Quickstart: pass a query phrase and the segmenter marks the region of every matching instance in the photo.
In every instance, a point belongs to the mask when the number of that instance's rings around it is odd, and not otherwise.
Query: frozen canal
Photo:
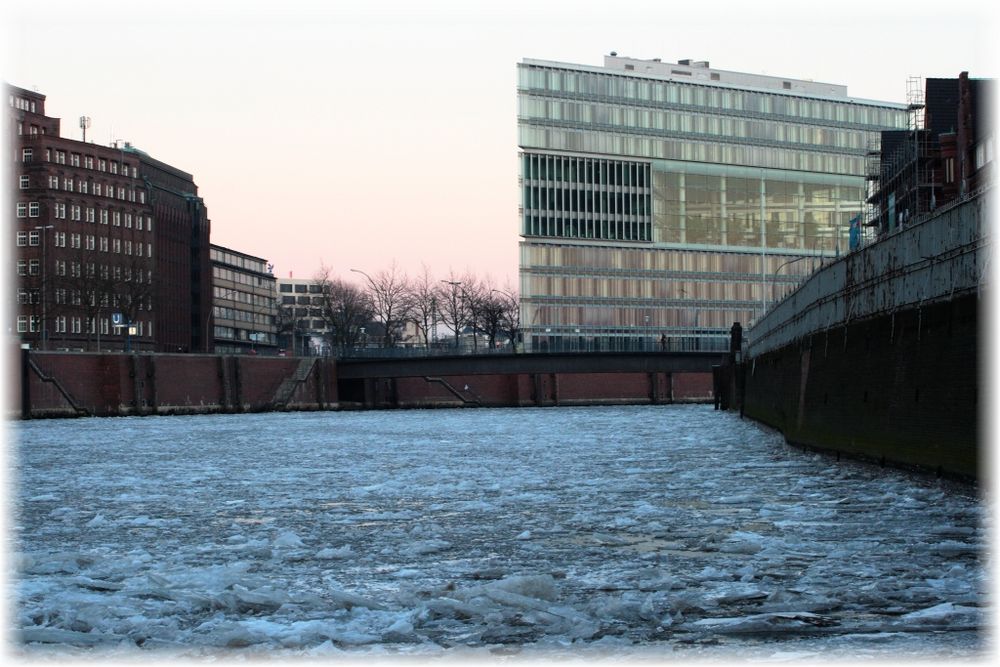
[[[100,655],[381,656],[418,655],[621,656],[678,659],[733,656],[766,660],[988,656],[987,511],[972,488],[798,451],[753,424],[705,406],[314,413],[35,421],[10,425],[14,491],[10,540],[16,653],[29,656]]]

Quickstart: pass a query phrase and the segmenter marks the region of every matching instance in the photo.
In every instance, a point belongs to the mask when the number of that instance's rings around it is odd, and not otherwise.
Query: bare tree
[[[437,321],[438,303],[438,285],[431,274],[427,266],[423,265],[422,274],[410,283],[410,297],[411,301],[410,318],[418,330],[418,336],[422,336],[424,346],[429,348],[431,344],[431,333]]]
[[[503,290],[495,290],[492,292],[500,298],[502,305],[501,326],[501,330],[505,336],[509,339],[513,351],[517,352],[517,342],[521,332],[520,303],[518,293],[509,286]]]
[[[469,276],[464,276],[460,280],[453,271],[449,271],[448,279],[441,280],[437,298],[443,323],[454,332],[455,347],[459,348],[459,339],[461,331],[468,326],[472,319],[470,304],[466,296],[465,285]]]
[[[314,282],[318,287],[321,298],[321,316],[330,327],[331,345],[337,348],[343,354],[347,349],[355,347],[361,339],[364,328],[372,318],[373,311],[369,296],[364,291],[353,285],[332,277],[329,267],[322,266],[314,278]]]
[[[151,278],[152,259],[132,255],[125,261],[111,267],[107,279],[113,308],[121,314],[126,325],[138,324],[141,314],[151,312],[153,305],[153,282]],[[130,338],[127,333],[126,347],[130,347]],[[153,332],[149,332],[150,338]]]
[[[503,296],[494,288],[492,279],[488,276],[478,284],[474,301],[475,323],[475,328],[486,336],[491,349],[495,348],[497,340],[502,332],[502,326],[505,309]]]
[[[405,273],[401,273],[394,261],[388,270],[381,271],[372,276],[355,268],[350,270],[361,274],[367,279],[368,291],[374,317],[384,328],[382,343],[382,347],[391,347],[402,338],[402,333],[406,322],[410,320],[412,305],[410,282]]]

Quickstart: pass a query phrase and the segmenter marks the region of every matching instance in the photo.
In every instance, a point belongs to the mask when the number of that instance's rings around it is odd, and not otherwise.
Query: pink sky
[[[311,277],[323,262],[345,278],[358,279],[350,267],[373,273],[395,262],[411,275],[428,265],[437,278],[467,270],[516,287],[519,237],[516,126],[516,63],[525,57],[599,65],[605,53],[675,61],[682,58],[709,59],[713,67],[847,84],[850,96],[903,102],[907,76],[995,76],[994,19],[980,2],[952,2],[950,13],[917,11],[922,2],[825,4],[822,14],[792,2],[712,4],[712,11],[666,2],[507,2],[479,10],[473,3],[428,2],[419,11],[406,2],[333,3],[299,2],[155,2],[148,5],[100,0],[84,3],[52,0],[7,11],[3,75],[7,82],[46,94],[48,113],[63,119],[63,135],[79,139],[78,116],[92,117],[88,140],[104,144],[118,138],[194,175],[212,219],[212,242],[269,259],[279,276]]]

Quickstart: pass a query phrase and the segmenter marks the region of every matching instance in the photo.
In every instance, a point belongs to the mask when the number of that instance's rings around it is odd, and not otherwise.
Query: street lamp
[[[815,259],[815,256],[805,255],[784,262],[775,269],[771,283],[772,287],[772,301],[776,301],[775,292],[776,280],[781,269],[788,265],[790,265],[801,260],[808,259]],[[766,301],[765,303],[765,313],[766,311]]]
[[[41,274],[42,283],[41,288],[42,321],[41,334],[41,350],[47,350],[47,273],[46,250],[46,235],[45,230],[52,229],[54,224],[45,225],[35,226],[35,229],[40,231],[42,252],[41,265],[42,265]]]

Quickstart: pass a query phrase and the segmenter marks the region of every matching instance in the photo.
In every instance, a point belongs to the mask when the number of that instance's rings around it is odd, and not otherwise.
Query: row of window
[[[802,97],[785,93],[772,93],[685,82],[661,81],[620,74],[589,72],[543,67],[521,63],[518,67],[520,90],[559,93],[572,97],[605,101],[620,105],[642,103],[658,106],[665,105],[680,105],[710,109],[722,109],[792,118],[811,119],[824,122],[901,129],[906,128],[907,118],[905,109],[863,104],[848,100],[825,100]]]
[[[36,113],[36,101],[11,94],[9,96],[9,103],[11,107],[21,110]]]
[[[221,325],[216,325],[214,329],[214,334],[215,338],[250,342],[263,345],[276,345],[274,333],[261,331],[253,331],[246,329],[232,327]]]
[[[223,280],[244,285],[267,288],[273,291],[275,283],[274,279],[263,276],[250,274],[240,271],[225,268],[218,266],[213,266],[213,277],[218,280]]]
[[[239,254],[233,253],[215,248],[210,248],[210,261],[226,264],[251,271],[262,273],[270,273],[266,263],[262,260],[250,258]]]
[[[278,286],[281,293],[289,293],[293,292],[302,294],[309,293],[317,294],[321,292],[321,285],[317,284],[311,284],[297,283],[293,284],[289,283],[280,283]]]
[[[49,333],[63,334],[67,333],[76,334],[88,333],[96,335],[100,329],[100,335],[111,335],[113,330],[114,335],[123,335],[127,333],[124,327],[112,327],[109,318],[98,318],[74,316],[57,316],[53,318],[53,331]],[[17,329],[19,333],[37,333],[42,331],[40,316],[19,315],[17,319]],[[143,337],[153,335],[153,322],[149,320],[140,320],[133,324],[135,331],[132,335]]]
[[[96,158],[97,171],[134,178],[138,176],[137,167],[121,161],[109,160],[102,158]],[[93,170],[95,166],[95,157],[71,152],[69,156],[69,166],[80,167]],[[45,161],[63,165],[67,165],[67,152],[59,149],[44,148]],[[20,155],[21,162],[29,163],[34,161],[35,151],[33,147],[22,147]]]
[[[131,282],[152,284],[152,270],[138,266],[97,264],[93,262],[54,260],[53,269],[55,276],[62,277],[83,278],[81,277],[95,278],[99,276],[102,280],[114,279],[119,282]],[[16,263],[17,276],[36,276],[40,274],[40,260],[32,259],[27,260],[19,259]]]
[[[662,110],[622,107],[602,104],[565,102],[528,97],[521,97],[519,119],[570,123],[597,128],[626,129],[648,134],[706,135],[706,139],[744,142],[751,141],[776,143],[857,152],[865,150],[875,133],[870,131],[842,129],[818,126],[789,124],[768,120]]]
[[[561,329],[563,334],[578,329],[581,334],[610,333],[617,330],[648,333],[666,331],[716,329],[728,330],[735,321],[747,322],[752,320],[755,309],[759,309],[761,302],[752,298],[745,301],[731,301],[712,308],[669,308],[647,305],[641,299],[631,304],[560,303],[556,305],[538,304],[528,300],[524,301],[522,318],[531,324],[524,326],[525,330],[537,332]]]
[[[68,192],[78,192],[82,194],[92,194],[96,196],[102,196],[131,202],[146,203],[146,194],[144,190],[131,187],[118,186],[104,182],[99,182],[82,178],[76,179],[64,175],[61,180],[59,176],[50,174],[47,178],[47,188],[53,190],[60,190]],[[29,189],[33,187],[31,175],[19,175],[19,189]]]
[[[800,150],[770,146],[709,141],[688,140],[666,137],[652,137],[639,134],[614,133],[603,131],[580,131],[588,128],[570,128],[534,125],[527,122],[518,124],[519,145],[525,148],[582,153],[622,155],[644,158],[693,162],[857,176],[865,176],[865,159],[859,156]]]
[[[129,239],[110,238],[105,236],[98,237],[94,235],[82,235],[78,233],[54,232],[54,247],[67,247],[67,239],[70,248],[104,252],[112,252],[117,254],[134,255],[138,257],[152,257],[152,243],[145,243],[141,241],[134,242]],[[39,246],[40,231],[18,231],[16,235],[16,246],[21,247]]]
[[[52,207],[53,219],[69,219],[73,221],[96,223],[118,227],[124,226],[128,230],[134,228],[139,231],[152,231],[152,217],[139,213],[125,212],[93,207],[85,207],[74,204],[68,205],[62,202],[53,202]],[[17,202],[15,213],[17,218],[36,218],[42,216],[42,206],[40,202]]]

